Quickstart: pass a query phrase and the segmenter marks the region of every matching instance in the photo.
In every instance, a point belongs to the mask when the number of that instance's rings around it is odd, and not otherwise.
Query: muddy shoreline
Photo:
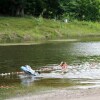
[[[82,89],[76,88],[78,89],[61,89],[44,92],[36,94],[27,95],[22,97],[18,97],[7,99],[5,100],[99,100],[100,98],[100,88],[94,88]]]

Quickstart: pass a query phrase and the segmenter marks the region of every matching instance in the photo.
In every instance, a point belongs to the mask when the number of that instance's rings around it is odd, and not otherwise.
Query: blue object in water
[[[28,74],[36,76],[35,74],[35,70],[34,70],[28,65],[24,65],[26,66],[21,66],[21,69],[27,74]]]

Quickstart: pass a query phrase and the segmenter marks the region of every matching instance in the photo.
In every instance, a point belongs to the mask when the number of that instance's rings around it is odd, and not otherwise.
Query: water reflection
[[[26,75],[22,76],[24,75],[19,75],[19,77],[21,80],[21,84],[27,86],[28,86],[32,85],[35,80],[37,80],[36,77],[32,76],[24,76]]]
[[[71,52],[73,55],[82,56],[97,56],[95,55],[99,56],[100,54],[100,42],[92,42],[84,43],[80,42],[78,43],[73,43],[72,45]]]
[[[65,61],[70,65],[68,73],[61,75],[61,74],[56,72],[46,73],[42,73],[41,76],[47,78],[53,78],[53,79],[57,78],[58,80],[61,79],[72,79],[74,78],[79,79],[84,78],[95,79],[99,79],[100,75],[100,63],[99,65],[100,57],[100,42],[67,42],[62,41],[60,42],[54,42],[42,44],[37,45],[33,45],[25,46],[26,45],[18,46],[0,46],[0,74],[3,73],[8,73],[20,71],[20,66],[28,64],[29,65],[34,69],[37,69],[48,64],[57,64],[61,62],[61,61]],[[27,78],[21,78],[13,76],[13,82],[10,76],[5,78],[1,76],[0,77],[0,84],[4,83],[7,84],[12,82],[16,84],[21,82],[22,84],[26,85],[30,85],[37,81],[38,80],[33,77]],[[94,62],[94,66],[94,67],[92,66],[93,64],[90,63]],[[52,81],[56,83],[56,81],[54,80]],[[39,80],[42,81],[42,79]],[[9,77],[9,81],[8,79]]]

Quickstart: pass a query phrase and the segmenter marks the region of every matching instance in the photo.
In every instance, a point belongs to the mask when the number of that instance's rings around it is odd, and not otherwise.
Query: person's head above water
[[[64,63],[63,60],[60,64],[61,65],[65,64]]]

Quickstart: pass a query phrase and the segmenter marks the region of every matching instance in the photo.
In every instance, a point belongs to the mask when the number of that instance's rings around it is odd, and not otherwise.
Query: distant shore
[[[30,42],[30,41],[34,43],[34,42],[41,41],[51,40],[60,39],[80,38],[84,38],[88,37],[92,38],[96,37],[100,37],[100,26],[99,22],[95,22],[81,21],[76,20],[70,21],[67,23],[65,23],[60,20],[53,20],[41,18],[30,17],[30,16],[28,17],[0,17],[0,43],[25,43]]]
[[[33,95],[35,94],[32,95],[29,95],[21,97],[12,98],[10,99],[5,99],[8,100],[100,100],[100,88],[89,88],[87,89],[59,89],[61,90],[57,89],[59,90],[54,90],[50,91],[37,94]]]
[[[54,40],[43,41],[39,42],[41,41],[37,42],[28,42],[24,43],[26,42],[20,43],[0,43],[0,46],[7,46],[20,45],[34,45],[41,44],[47,42],[55,42],[53,41],[58,42],[60,42],[63,41],[61,42],[65,41],[70,42],[74,41],[78,41],[78,39],[56,39]]]

